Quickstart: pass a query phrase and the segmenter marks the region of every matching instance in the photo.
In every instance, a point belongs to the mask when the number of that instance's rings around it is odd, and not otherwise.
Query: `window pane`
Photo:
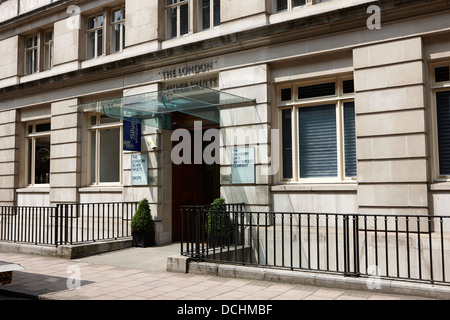
[[[96,131],[92,131],[91,133],[90,131],[90,182],[95,184],[96,180],[96,152],[97,148],[96,143]]]
[[[114,129],[109,129],[100,131],[100,157],[99,162],[100,178],[100,182],[119,182],[120,168],[120,131],[119,127]]]
[[[43,123],[41,124],[37,124],[36,127],[36,133],[42,132],[46,132],[51,130],[51,124],[49,123]]]
[[[355,122],[355,113],[354,102],[348,102],[344,104],[344,133],[345,155],[345,177],[356,177],[357,173],[356,150],[356,145]]]
[[[26,44],[26,48],[32,48],[33,46],[33,37],[29,37],[31,38],[27,38]]]
[[[293,179],[292,150],[292,109],[286,109],[282,111],[282,146],[283,168],[283,179]]]
[[[169,34],[171,38],[177,37],[177,8],[172,8],[167,10],[167,14],[168,28],[169,28],[168,33]]]
[[[33,72],[33,50],[28,50],[30,51],[26,51],[26,64],[25,69],[27,75],[32,74]]]
[[[100,118],[100,124],[117,123],[121,122],[120,121],[120,120],[106,116],[107,115],[101,115]]]
[[[299,109],[299,125],[300,169],[300,178],[327,177],[337,177],[337,148],[336,125],[336,114],[335,105],[325,105],[323,106],[309,107]]]
[[[49,43],[52,39],[52,31],[49,31],[45,33],[45,43]]]
[[[202,30],[209,29],[211,25],[210,20],[210,0],[202,0]]]
[[[293,8],[296,7],[305,5],[305,2],[307,1],[303,0],[292,0],[292,2],[291,3]]]
[[[104,18],[103,20],[103,15],[99,15],[97,18],[97,23],[96,27],[101,27],[103,26]]]
[[[448,81],[450,80],[450,69],[447,65],[446,67],[443,67],[435,68],[435,82],[439,82]]]
[[[87,59],[91,59],[95,57],[95,32],[90,32],[92,33],[88,33],[87,42]]]
[[[213,7],[214,5],[213,11],[214,9],[213,17],[214,15],[214,25],[215,27],[220,25],[221,21],[220,12],[220,0],[214,0]]]
[[[112,26],[111,39],[111,52],[118,52],[121,50],[120,43],[121,45],[120,38],[120,24],[117,24]]]
[[[103,32],[102,30],[98,30],[97,33],[97,57],[99,57],[103,55]]]
[[[50,137],[43,137],[41,138],[36,138],[35,157],[35,184],[48,184],[50,181]]]
[[[327,83],[307,86],[303,86],[298,88],[298,97],[299,99],[303,99],[317,97],[321,97],[325,96],[334,95],[336,94],[336,84],[333,82],[329,83]]]
[[[117,22],[121,20],[121,10],[119,9],[117,10],[113,10],[112,13],[112,22]]]
[[[287,1],[289,0],[277,0],[277,11],[282,11],[287,10]]]
[[[90,29],[92,29],[96,27],[96,18],[94,17],[90,17],[92,18],[88,18],[87,28]]]
[[[351,80],[347,80],[343,81],[343,93],[345,94],[349,93],[353,93],[354,91],[354,81],[353,79]]]
[[[50,45],[46,45],[44,48],[44,69],[47,70],[51,69],[52,63],[52,46]]]
[[[125,36],[126,34],[125,27],[125,23],[122,23],[122,49],[126,48],[125,47],[125,38],[126,40]]]
[[[439,169],[440,175],[450,175],[450,90],[445,92],[440,92],[436,93],[437,101],[438,143],[439,151]]]
[[[27,167],[28,171],[27,184],[32,184],[33,181],[32,176],[32,165],[33,161],[32,160],[33,156],[32,143],[32,139],[28,139],[27,142],[28,148],[28,152]]]
[[[286,89],[281,89],[281,101],[290,101],[292,98],[292,89],[290,88],[284,88]]]
[[[180,35],[183,35],[188,33],[189,29],[189,14],[188,5],[186,4],[180,6]]]

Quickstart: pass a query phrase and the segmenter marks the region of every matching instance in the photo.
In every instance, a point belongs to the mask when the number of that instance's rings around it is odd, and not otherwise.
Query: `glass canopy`
[[[199,86],[190,86],[188,87],[171,89],[100,101],[83,104],[76,106],[81,110],[87,112],[96,112],[103,113],[109,117],[138,123],[162,129],[172,130],[172,112],[180,112],[218,123],[220,123],[220,107],[225,106],[238,106],[254,104],[254,100]]]

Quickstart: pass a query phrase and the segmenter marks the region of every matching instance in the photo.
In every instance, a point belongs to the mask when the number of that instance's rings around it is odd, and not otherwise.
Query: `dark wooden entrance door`
[[[181,241],[181,222],[180,207],[183,205],[197,205],[208,204],[220,196],[220,168],[219,164],[208,165],[203,162],[202,164],[194,164],[193,153],[192,154],[191,164],[182,164],[178,165],[172,164],[172,241],[176,242]],[[191,134],[192,150],[194,150],[194,140],[193,121],[202,121],[201,119],[186,115],[176,113],[173,117],[175,124],[173,129],[182,128],[189,130]],[[203,119],[203,131],[210,128],[217,127],[217,124],[205,122]],[[209,144],[211,142],[207,142],[202,148]],[[174,142],[175,146],[178,142]]]

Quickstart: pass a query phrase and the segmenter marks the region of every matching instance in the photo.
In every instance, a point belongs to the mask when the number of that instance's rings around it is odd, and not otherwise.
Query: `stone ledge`
[[[61,245],[57,247],[48,245],[49,246],[6,242],[0,242],[0,252],[9,253],[31,254],[52,257],[67,259],[76,259],[89,256],[112,251],[119,250],[132,247],[132,240],[127,238],[128,239],[105,241],[100,241],[93,243],[89,243],[73,245]]]

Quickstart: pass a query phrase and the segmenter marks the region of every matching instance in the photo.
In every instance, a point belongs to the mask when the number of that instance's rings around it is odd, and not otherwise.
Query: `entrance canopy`
[[[109,117],[138,123],[162,129],[172,130],[172,112],[180,112],[218,123],[220,123],[220,108],[224,106],[239,106],[252,104],[256,101],[212,89],[199,86],[189,86],[189,87],[170,89],[112,99],[83,104],[76,106],[81,110],[87,112],[96,112],[103,113]]]

